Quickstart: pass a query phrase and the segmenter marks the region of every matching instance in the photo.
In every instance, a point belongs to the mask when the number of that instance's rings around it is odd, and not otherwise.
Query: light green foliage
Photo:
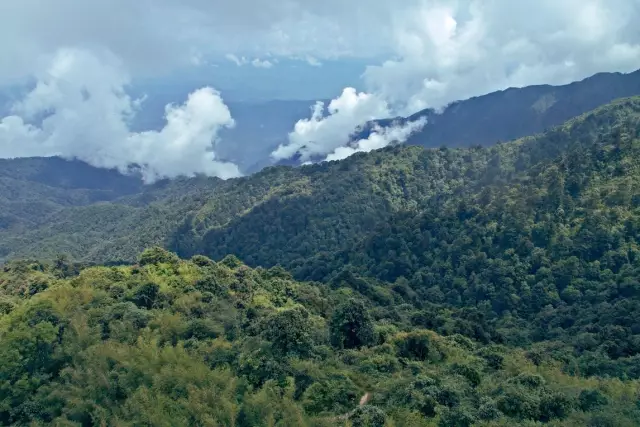
[[[0,274],[0,297],[12,299],[12,309],[0,316],[0,425],[110,425],[292,426],[398,426],[443,425],[467,426],[476,421],[509,419],[509,425],[537,421],[572,426],[586,419],[593,424],[606,415],[622,425],[640,421],[640,408],[628,405],[640,392],[638,380],[599,380],[569,376],[552,363],[532,364],[522,351],[481,345],[461,336],[443,337],[430,330],[416,330],[387,316],[379,321],[386,325],[384,342],[374,342],[375,317],[384,316],[374,301],[347,299],[333,311],[325,309],[331,301],[342,299],[342,291],[297,282],[279,270],[251,269],[237,262],[216,263],[201,257],[187,262],[153,249],[153,261],[142,266],[81,268],[73,277],[57,279],[57,266],[37,263],[9,263]],[[335,350],[313,337],[327,336],[335,326],[344,343]],[[35,294],[14,291],[35,279],[50,284]],[[216,293],[201,290],[204,280],[215,285]],[[398,307],[395,316],[403,318],[411,307]],[[502,364],[497,367],[490,355],[501,354]]]
[[[360,406],[351,414],[349,418],[353,427],[385,427],[386,415],[381,409],[371,405],[366,405],[364,406]]]
[[[178,259],[176,255],[169,252],[159,247],[153,247],[142,252],[138,259],[138,264],[142,266],[150,264],[172,264],[177,263]]]

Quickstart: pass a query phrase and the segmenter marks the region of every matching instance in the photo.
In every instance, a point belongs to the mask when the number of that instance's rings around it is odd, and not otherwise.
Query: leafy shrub
[[[131,301],[139,307],[148,309],[152,309],[158,300],[160,292],[160,286],[155,283],[148,282],[141,285],[134,289],[131,297]]]
[[[304,307],[294,307],[296,308],[282,310],[277,312],[269,317],[266,322],[264,333],[265,338],[272,342],[275,350],[282,355],[289,356],[295,355],[300,356],[305,356],[309,354],[312,348],[313,344],[311,336],[311,323],[309,317],[309,313]]]
[[[450,367],[450,371],[455,374],[460,375],[467,379],[473,387],[477,387],[481,382],[481,376],[479,372],[475,369],[467,365],[457,364],[459,363],[455,363]]]
[[[140,255],[138,259],[138,263],[140,266],[151,265],[156,265],[164,263],[171,264],[176,264],[179,262],[179,258],[175,254],[168,251],[160,247],[154,247],[144,250]]]
[[[510,379],[509,382],[522,385],[526,387],[536,389],[534,388],[539,388],[544,386],[546,382],[542,376],[535,374],[525,373],[521,373],[516,376]]]
[[[386,420],[386,414],[378,407],[370,405],[364,405],[356,408],[350,416],[349,419],[351,422],[352,427],[384,427]]]
[[[399,335],[396,339],[396,345],[398,348],[398,356],[409,359],[423,361],[427,360],[430,356],[431,346],[429,333],[426,331],[414,331],[408,333]]]
[[[440,427],[470,427],[476,422],[475,418],[464,410],[460,408],[456,408],[452,409],[448,408],[449,409],[444,410],[440,418],[438,425]]]
[[[581,410],[586,411],[590,411],[597,408],[608,404],[608,400],[606,396],[600,391],[596,389],[589,390],[584,390],[580,392],[579,399],[579,406]]]
[[[501,414],[495,402],[489,398],[485,398],[487,397],[481,399],[479,407],[477,413],[478,418],[482,420],[493,420],[499,418]]]
[[[540,403],[540,399],[535,395],[527,391],[518,389],[509,389],[497,399],[497,406],[499,410],[508,416],[515,418],[537,420],[540,415],[539,409]]]
[[[195,255],[191,258],[191,262],[200,267],[213,267],[215,264],[215,262],[209,258],[205,256],[201,255]]]
[[[324,412],[345,413],[351,410],[357,405],[359,397],[359,390],[355,385],[352,380],[343,375],[333,375],[327,379],[318,381],[314,383],[304,392],[302,401],[305,410],[312,414],[318,414]]]
[[[542,396],[540,404],[540,421],[547,422],[554,419],[565,419],[573,409],[574,403],[564,393],[553,393],[551,394],[546,394]]]

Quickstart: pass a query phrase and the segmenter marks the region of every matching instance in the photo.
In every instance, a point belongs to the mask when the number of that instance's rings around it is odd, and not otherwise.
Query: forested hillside
[[[5,268],[3,338],[26,343],[24,353],[8,345],[3,358],[5,390],[25,394],[3,401],[4,422],[49,421],[57,416],[88,426],[87,418],[114,417],[136,425],[158,413],[179,378],[209,378],[213,384],[235,384],[215,395],[222,412],[213,414],[199,385],[183,386],[182,403],[161,417],[180,416],[189,423],[250,425],[256,419],[271,419],[260,401],[277,401],[272,425],[334,425],[339,414],[386,419],[387,425],[510,425],[538,421],[563,425],[614,426],[638,425],[640,360],[640,97],[619,100],[543,133],[487,148],[439,149],[393,147],[332,162],[297,168],[273,167],[251,177],[225,181],[203,177],[160,182],[109,202],[60,208],[30,228],[7,226],[0,234],[0,257],[55,259],[53,266],[32,262],[9,262]],[[40,339],[22,335],[43,321],[48,332],[47,358],[35,357],[40,370],[20,371],[18,362],[40,347]],[[193,261],[182,261],[160,250],[146,251],[136,266],[82,269],[55,254],[66,253],[76,262],[135,263],[140,250],[159,244]],[[79,292],[53,315],[25,314],[43,299],[55,301],[59,292]],[[98,355],[114,345],[110,333],[94,334],[112,320],[94,320],[92,309],[118,322],[119,355]],[[103,377],[106,392],[81,399]],[[172,373],[175,360],[202,373]],[[371,393],[371,403],[351,412],[365,393]],[[291,325],[307,327],[281,335]],[[210,418],[192,421],[194,411]],[[68,338],[72,322],[79,337]],[[130,357],[145,367],[134,369]],[[237,256],[255,271],[227,255]],[[69,407],[87,408],[76,414]]]
[[[135,176],[125,176],[114,170],[99,169],[80,161],[71,161],[55,158],[0,159],[0,232],[7,229],[22,232],[47,221],[50,215],[66,207],[87,205],[102,201],[110,201],[126,195],[140,192],[143,182]]]
[[[438,314],[434,310],[417,308],[403,291],[391,285],[370,285],[371,299],[346,285],[327,286],[296,282],[282,268],[250,269],[231,256],[217,263],[199,255],[186,262],[158,248],[143,252],[134,266],[84,268],[61,258],[50,264],[31,261],[10,261],[0,273],[0,425],[117,426],[338,426],[367,427],[398,426],[414,427],[499,426],[530,425],[540,422],[558,426],[634,426],[640,423],[640,381],[584,377],[563,369],[563,361],[537,349],[525,350],[474,341],[460,334],[443,334],[415,326],[414,320]],[[466,321],[448,316],[442,318],[451,330]]]
[[[372,297],[370,277],[391,284],[416,304],[428,307],[424,317],[413,320],[419,325],[446,333],[443,319],[433,315],[434,309],[459,308],[463,318],[476,321],[471,331],[455,330],[482,341],[496,341],[520,347],[542,342],[541,352],[563,355],[578,373],[638,378],[640,374],[640,300],[639,217],[640,100],[636,98],[615,103],[578,118],[544,134],[487,149],[451,150],[390,149],[385,153],[412,171],[425,171],[426,177],[393,166],[393,179],[387,178],[388,215],[367,232],[362,211],[366,204],[342,205],[323,203],[319,209],[305,195],[257,208],[229,226],[214,228],[204,234],[200,250],[219,259],[225,250],[257,265],[283,264],[297,277],[341,285],[345,283]],[[358,185],[343,179],[343,193],[334,200],[352,201]],[[353,234],[329,235],[332,220],[337,230],[358,230]],[[346,168],[358,162],[353,160],[338,165]]]
[[[478,196],[487,184],[483,195],[505,184],[541,188],[546,184],[539,179],[527,184],[521,180],[543,176],[540,164],[549,165],[560,156],[576,156],[582,151],[604,144],[623,128],[633,140],[638,112],[638,98],[631,98],[601,108],[542,134],[487,148],[425,150],[418,147],[393,147],[366,154],[358,154],[340,162],[330,162],[298,168],[272,167],[250,177],[226,181],[204,177],[160,182],[109,203],[91,204],[65,200],[72,207],[37,213],[32,203],[15,203],[4,212],[21,219],[34,217],[34,226],[24,229],[8,223],[0,230],[0,259],[25,256],[52,258],[58,253],[64,252],[79,260],[102,262],[118,260],[133,260],[138,252],[152,244],[160,244],[186,255],[202,253],[218,258],[233,252],[251,265],[273,265],[277,263],[297,271],[312,258],[349,248],[376,229],[407,215],[440,211],[438,203],[446,201],[449,205]],[[615,178],[606,174],[592,182],[593,174],[603,174],[589,163],[578,172],[585,185]],[[321,279],[336,269],[331,266],[315,273],[304,271],[296,277]],[[635,152],[623,145],[620,149],[625,162],[634,162]],[[600,160],[607,164],[599,169],[618,168],[620,159],[610,157]],[[574,203],[581,203],[582,197],[574,187],[565,191]],[[634,168],[626,168],[621,174],[627,177],[634,176]],[[29,187],[23,193],[15,192],[14,201],[24,199]],[[560,168],[564,176],[572,175],[571,180],[578,179],[572,171]],[[46,186],[50,198],[56,193]],[[114,198],[112,192],[100,200]]]

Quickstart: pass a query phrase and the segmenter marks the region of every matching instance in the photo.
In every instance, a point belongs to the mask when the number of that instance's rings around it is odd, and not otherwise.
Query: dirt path
[[[366,392],[361,398],[359,402],[359,406],[363,406],[364,405],[369,401],[370,397],[370,393]]]

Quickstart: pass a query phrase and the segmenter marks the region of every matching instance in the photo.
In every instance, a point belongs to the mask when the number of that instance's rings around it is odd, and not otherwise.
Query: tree
[[[143,266],[151,264],[155,264],[166,263],[173,264],[178,262],[179,258],[174,254],[162,248],[158,247],[153,247],[148,249],[147,249],[140,254],[138,261],[139,265]]]
[[[330,336],[332,345],[337,348],[342,349],[347,349],[358,348],[372,344],[374,341],[374,330],[372,321],[363,303],[354,299],[350,299],[337,307],[332,316],[330,323]]]
[[[149,282],[141,285],[134,289],[132,294],[131,299],[138,307],[149,309],[153,308],[158,298],[160,292],[160,288],[158,284]]]
[[[294,307],[296,308],[282,310],[272,315],[267,319],[265,331],[264,330],[265,338],[272,342],[275,350],[281,354],[287,356],[303,356],[308,355],[313,344],[310,332],[311,328],[311,323],[309,319],[309,312],[303,307]]]

